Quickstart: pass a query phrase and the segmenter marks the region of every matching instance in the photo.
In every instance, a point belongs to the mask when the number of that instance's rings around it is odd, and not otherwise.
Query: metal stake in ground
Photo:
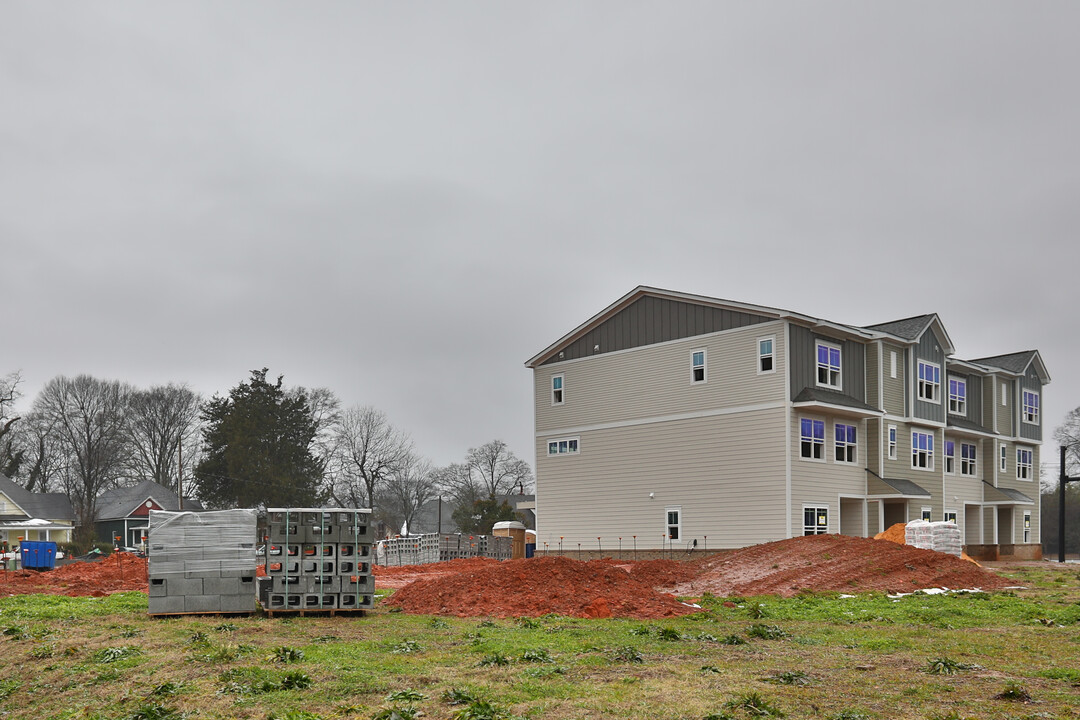
[[[1063,445],[1060,449],[1059,506],[1059,529],[1058,558],[1060,563],[1065,563],[1065,513],[1066,485],[1070,482],[1080,482],[1080,477],[1069,477],[1066,473],[1066,459],[1067,447]]]

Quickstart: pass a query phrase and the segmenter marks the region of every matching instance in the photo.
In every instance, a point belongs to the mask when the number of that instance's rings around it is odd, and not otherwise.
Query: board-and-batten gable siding
[[[966,399],[965,412],[961,415],[949,413],[952,417],[961,417],[976,424],[983,425],[983,416],[982,409],[983,395],[982,390],[983,386],[982,377],[977,375],[967,374],[959,371],[951,370],[947,373],[948,377],[966,381]],[[949,389],[947,379],[943,385],[943,399],[948,409],[948,397]]]
[[[865,460],[862,464],[875,472],[880,473],[881,467],[881,454],[883,438],[882,435],[882,421],[876,418],[865,420],[865,438],[867,454]],[[884,442],[887,442],[887,438],[884,438]]]
[[[592,548],[601,536],[604,549],[616,547],[620,536],[627,552],[636,534],[638,549],[657,548],[664,529],[664,507],[681,505],[684,541],[698,539],[700,548],[706,535],[710,548],[738,547],[785,538],[784,408],[728,415],[581,432],[579,454],[549,457],[542,437],[537,442],[538,548],[546,542],[553,551],[562,535],[565,549]]]
[[[1027,371],[1023,377],[1019,379],[1020,387],[1020,406],[1016,410],[1015,416],[1019,418],[1018,425],[1018,436],[1034,442],[1041,442],[1042,438],[1041,428],[1042,424],[1042,384],[1033,365],[1029,365]],[[1040,407],[1038,424],[1027,423],[1023,421],[1022,395],[1024,390],[1038,392],[1039,396]]]
[[[554,363],[701,335],[767,322],[774,319],[745,312],[723,309],[647,295],[640,298],[580,338],[556,350],[542,365]]]
[[[984,378],[982,384],[982,415],[977,421],[990,432],[994,432],[994,423],[996,410],[995,405],[995,386],[1000,382],[995,376],[991,375]]]
[[[792,501],[792,533],[797,536],[803,534],[803,509],[805,505],[818,506],[827,505],[829,509],[829,533],[839,532],[839,495],[865,495],[867,480],[865,454],[867,450],[866,437],[866,423],[848,418],[840,418],[812,412],[808,413],[792,412],[790,428],[792,435],[791,449]],[[801,418],[825,420],[825,461],[806,460],[801,457]],[[835,422],[855,424],[858,429],[858,449],[857,462],[853,464],[835,463],[834,432]]]
[[[841,393],[862,402],[866,402],[866,385],[865,374],[866,370],[865,347],[863,343],[851,340],[843,340],[816,333],[805,327],[791,323],[790,328],[790,356],[791,399],[795,398],[804,388],[818,388],[816,344],[821,341],[841,348]],[[877,404],[875,399],[869,404]]]
[[[997,416],[997,432],[1004,436],[1012,436],[1014,431],[1014,424],[1013,420],[1016,415],[1016,405],[1017,399],[1015,391],[1015,385],[1012,379],[996,375],[994,381],[997,385],[995,409]],[[1002,386],[1004,386],[1005,400],[1006,404],[1002,405]]]
[[[879,393],[880,383],[879,360],[880,351],[879,343],[871,343],[865,344],[865,352],[866,402],[875,407],[879,407]]]
[[[776,321],[693,338],[540,367],[534,370],[535,416],[537,433],[557,432],[563,429],[615,422],[633,421],[688,413],[730,409],[751,405],[784,403],[784,321]],[[765,336],[774,337],[774,373],[758,374],[757,339]],[[700,348],[706,350],[706,383],[692,383],[692,353]],[[556,406],[551,405],[551,376],[563,374],[564,404]]]
[[[913,416],[917,418],[941,423],[945,422],[948,394],[947,376],[945,364],[945,355],[940,342],[932,327],[925,331],[914,348],[915,358],[913,370],[913,382],[915,386]],[[939,402],[935,403],[918,399],[918,364],[920,360],[936,364],[940,369]]]
[[[906,416],[906,401],[908,384],[907,380],[906,351],[903,347],[892,345],[885,343],[883,347],[883,364],[882,381],[884,406],[882,409],[889,414],[897,416]],[[897,378],[891,378],[891,356],[894,351],[897,355]]]

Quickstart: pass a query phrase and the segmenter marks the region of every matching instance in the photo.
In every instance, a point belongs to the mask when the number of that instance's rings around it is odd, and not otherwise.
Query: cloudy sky
[[[203,394],[223,393],[264,365],[291,385],[330,387],[346,405],[371,404],[386,411],[436,464],[460,460],[467,448],[498,437],[533,462],[530,356],[639,284],[779,307],[856,325],[937,311],[963,358],[1040,348],[1053,379],[1043,401],[1050,428],[1080,402],[1077,264],[1080,221],[1080,5],[1073,2],[520,2],[324,2],[44,3],[30,0],[0,5],[0,330],[0,375],[21,369],[26,405],[51,377],[84,373],[143,386],[184,381]]]

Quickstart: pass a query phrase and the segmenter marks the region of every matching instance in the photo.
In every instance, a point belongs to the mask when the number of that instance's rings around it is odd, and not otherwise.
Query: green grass
[[[125,593],[99,599],[34,596],[0,597],[0,718],[232,718],[312,720],[319,718],[553,718],[657,718],[661,720],[768,717],[873,720],[888,718],[976,718],[1072,717],[1080,675],[1080,572],[1041,567],[1015,571],[1018,582],[1032,589],[1005,593],[905,597],[895,601],[877,593],[845,599],[835,594],[808,594],[787,600],[771,597],[735,598],[731,609],[719,598],[704,598],[699,615],[659,621],[578,619],[553,616],[526,619],[438,618],[375,610],[364,616],[188,617],[149,619],[144,594]]]

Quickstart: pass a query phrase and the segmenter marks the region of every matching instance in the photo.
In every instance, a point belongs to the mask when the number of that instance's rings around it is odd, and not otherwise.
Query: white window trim
[[[691,375],[690,382],[692,385],[707,384],[708,378],[708,357],[706,348],[699,348],[691,350]],[[694,363],[694,356],[698,353],[702,353],[702,380],[696,380],[694,376],[694,371],[697,367]]]
[[[942,456],[944,459],[944,465],[943,469],[945,474],[950,475],[956,475],[957,473],[956,467],[957,463],[956,447],[960,444],[955,441],[945,437],[943,441]],[[949,466],[948,443],[953,442],[952,469],[950,470]]]
[[[916,397],[918,401],[935,404],[941,404],[942,393],[941,390],[941,367],[939,364],[924,360],[918,359],[916,363],[916,369],[915,378],[916,386]],[[937,384],[929,384],[936,390],[934,399],[929,399],[923,396],[920,391],[923,384],[929,382],[919,378],[918,370],[921,365],[925,365],[936,369],[939,380]]]
[[[757,375],[772,374],[776,372],[777,363],[776,358],[776,336],[773,335],[759,337],[756,339],[757,357]],[[761,353],[761,342],[767,340],[771,342],[772,352],[768,354]],[[762,370],[762,360],[766,357],[772,358],[772,368],[768,370]]]
[[[1031,511],[1024,511],[1022,518],[1022,525],[1023,541],[1025,544],[1031,542],[1030,538],[1031,536]]]
[[[1032,482],[1034,479],[1034,449],[1026,446],[1016,446],[1016,479],[1025,482]],[[1031,458],[1031,463],[1022,464],[1020,460],[1021,453],[1028,453]],[[1021,468],[1027,468],[1028,477],[1021,477]]]
[[[1007,385],[1004,381],[1001,384],[1001,406],[1007,406]]]
[[[887,451],[887,458],[890,460],[894,460],[898,459],[898,430],[896,425],[888,425],[886,437]]]
[[[842,391],[843,387],[843,354],[842,347],[834,343],[830,343],[822,340],[816,340],[814,354],[814,369],[816,385],[820,387]],[[837,384],[824,383],[820,381],[818,372],[820,368],[820,364],[818,358],[819,348],[823,346],[840,352],[840,363],[837,370]]]
[[[828,458],[827,446],[828,444],[828,423],[823,417],[805,416],[798,416],[798,428],[800,432],[799,439],[797,442],[797,450],[799,453],[799,459],[806,462],[826,463]],[[822,454],[822,458],[807,457],[803,457],[801,451],[802,443],[801,424],[803,419],[810,420],[816,422],[821,422],[823,427],[823,434],[821,446]]]
[[[805,520],[805,514],[807,510],[813,510],[815,513],[815,522],[814,527],[815,531],[819,527],[816,522],[817,515],[823,511],[826,519],[825,527],[825,533],[819,533],[815,532],[814,534],[828,534],[831,529],[831,523],[832,519],[829,512],[829,507],[827,503],[806,503],[802,505],[803,517],[802,526],[803,524],[803,534],[805,537],[807,526]]]
[[[547,440],[547,457],[559,457],[580,454],[580,436],[574,436],[572,437],[566,437],[554,438]],[[551,452],[551,444],[557,445],[564,442],[568,444],[568,448],[566,452]],[[569,449],[569,443],[575,443],[575,449]]]
[[[948,410],[949,414],[961,416],[965,416],[967,409],[967,382],[966,378],[952,376],[945,379],[948,386],[951,382],[956,382],[962,385],[964,389],[964,396],[962,400],[958,400],[959,409],[953,411],[953,397],[950,386],[948,389]]]
[[[943,511],[943,522],[950,522],[948,515],[954,516],[951,522],[958,525],[958,515],[957,511],[947,509]]]
[[[566,383],[564,374],[560,373],[552,376],[550,384],[551,400],[552,407],[565,404],[566,396]],[[557,389],[554,387],[556,378],[561,379],[561,387]],[[556,399],[556,394],[557,390],[560,394],[558,399]]]
[[[1041,400],[1039,391],[1029,390],[1022,390],[1021,395],[1021,412],[1020,414],[1022,422],[1029,425],[1037,426],[1040,424],[1039,420]],[[1027,420],[1027,406],[1023,396],[1027,394],[1034,396],[1036,403],[1034,415],[1034,420]]]
[[[682,542],[684,538],[683,529],[683,520],[682,505],[665,507],[663,522],[665,540],[669,542]],[[677,528],[678,537],[673,540],[670,536],[670,529],[672,526],[668,521],[668,514],[675,511],[678,515],[678,524],[673,526]]]
[[[968,443],[960,442],[961,449],[960,456],[960,468],[959,475],[967,477],[978,477],[978,463],[979,445],[972,443]],[[965,459],[963,456],[963,446],[968,446],[974,448],[974,452],[970,461],[971,472],[964,472],[964,465]]]
[[[834,421],[833,426],[833,459],[836,464],[853,465],[858,464],[859,458],[858,446],[859,430],[859,426],[854,424],[842,423]],[[850,426],[855,429],[856,437],[856,441],[854,444],[853,460],[849,461],[845,459],[841,460],[836,459],[836,452],[838,445],[836,437],[836,429],[837,425]],[[848,447],[845,434],[845,439],[843,447]]]
[[[935,455],[937,454],[933,448],[927,449],[928,459],[928,465],[925,467],[920,467],[915,461],[917,454],[917,445],[915,435],[928,435],[931,440],[930,445],[937,444],[934,441],[936,434],[933,432],[923,432],[916,430],[911,430],[911,469],[927,472],[935,471],[936,467]],[[943,454],[944,448],[941,449]]]
[[[926,520],[928,521],[932,520],[932,507],[928,506],[922,506],[920,510],[920,519]]]
[[[890,377],[894,379],[897,378],[897,372],[898,362],[897,358],[898,352],[892,349],[890,357]]]
[[[1007,444],[1001,443],[999,447],[999,471],[1003,473],[1007,472],[1007,459],[1008,457]]]

